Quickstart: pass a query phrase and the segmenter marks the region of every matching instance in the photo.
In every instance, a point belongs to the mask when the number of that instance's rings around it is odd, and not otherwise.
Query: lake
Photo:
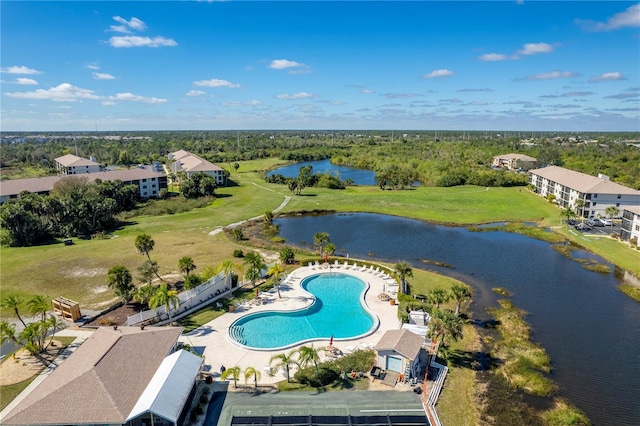
[[[286,177],[293,178],[298,177],[300,167],[311,165],[313,168],[313,173],[323,173],[327,172],[333,175],[337,175],[342,180],[352,179],[356,185],[360,185],[371,186],[376,185],[375,178],[375,174],[372,170],[361,169],[331,164],[330,159],[325,160],[301,162],[281,167],[267,173],[267,177],[274,174],[280,174]]]
[[[490,290],[494,287],[503,287],[511,292],[513,302],[528,313],[526,319],[533,328],[532,338],[543,345],[551,358],[553,371],[550,376],[559,387],[559,395],[567,398],[588,415],[594,425],[640,425],[640,305],[617,290],[620,280],[614,272],[603,274],[587,271],[577,262],[571,260],[552,249],[549,243],[506,232],[470,232],[463,228],[439,226],[400,217],[362,213],[348,213],[280,218],[274,221],[280,228],[280,234],[288,243],[303,246],[312,246],[314,233],[327,232],[341,254],[364,259],[370,258],[392,263],[405,260],[415,268],[436,270],[467,283],[474,288],[473,314],[476,319],[489,319],[484,308],[494,306],[500,297]],[[423,264],[421,258],[453,265],[454,269]],[[575,257],[593,257],[606,264],[604,260],[585,252],[578,252]]]

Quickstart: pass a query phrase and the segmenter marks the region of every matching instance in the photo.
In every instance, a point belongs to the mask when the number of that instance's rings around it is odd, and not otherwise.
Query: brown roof
[[[3,419],[3,425],[48,424],[100,424],[111,423],[124,424],[128,416],[163,360],[172,350],[182,331],[180,327],[156,328],[152,327],[142,330],[137,327],[118,327],[117,331],[111,328],[100,328],[79,347],[69,358],[62,363]]]
[[[508,159],[519,159],[525,161],[537,161],[537,159],[533,157],[522,154],[512,153],[509,154],[499,155],[493,158]]]
[[[38,192],[48,192],[52,190],[55,183],[61,179],[71,177],[79,177],[88,179],[91,182],[100,179],[104,181],[111,181],[120,180],[124,182],[128,182],[136,180],[165,177],[164,173],[147,170],[145,169],[134,168],[130,169],[121,169],[110,171],[90,173],[75,175],[52,176],[37,178],[7,180],[0,182],[0,196],[18,195],[21,191]]]
[[[407,358],[414,360],[416,358],[425,340],[425,338],[405,329],[399,329],[397,330],[390,330],[384,333],[380,340],[374,349],[377,351],[384,350],[394,350]]]
[[[180,150],[172,153],[173,159],[181,163],[181,169],[188,172],[207,171],[219,171],[224,169],[196,155],[183,150]]]
[[[72,154],[68,154],[63,156],[55,158],[55,161],[61,164],[66,167],[89,166],[97,166],[98,163]]]
[[[556,166],[549,166],[539,169],[531,170],[530,173],[563,185],[582,193],[613,194],[640,195],[640,191],[635,190],[616,183],[609,180],[589,175],[564,168]]]
[[[624,209],[633,213],[636,215],[640,216],[640,206],[625,206]]]

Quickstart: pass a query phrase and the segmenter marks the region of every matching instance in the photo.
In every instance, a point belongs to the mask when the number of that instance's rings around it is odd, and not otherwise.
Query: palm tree
[[[429,329],[430,337],[434,337],[437,341],[438,337],[443,345],[447,346],[447,338],[450,338],[456,341],[463,337],[462,330],[464,323],[463,319],[455,316],[454,312],[447,309],[443,310],[435,309],[432,313],[432,319],[429,325]]]
[[[405,279],[407,277],[413,277],[412,269],[408,262],[404,261],[400,261],[395,266],[395,271],[399,277],[401,281],[402,287],[402,293],[407,294],[408,292],[407,285]]]
[[[267,224],[272,224],[274,216],[272,211],[265,211],[264,216],[263,214],[264,222]]]
[[[577,199],[574,204],[574,205],[576,209],[576,215],[578,215],[582,220],[583,216],[583,208],[585,204],[584,200],[582,199]]]
[[[278,297],[281,298],[279,286],[279,281],[280,275],[284,272],[284,268],[280,263],[276,262],[268,269],[267,274],[272,276],[278,293]]]
[[[324,246],[324,251],[328,256],[332,256],[335,252],[336,251],[336,247],[335,244],[331,243],[327,243],[325,247]]]
[[[317,248],[321,256],[323,253],[323,245],[330,242],[330,237],[328,233],[324,232],[319,232],[314,235],[314,244]]]
[[[615,206],[611,205],[613,206],[610,206],[605,209],[605,213],[609,216],[611,223],[611,230],[613,230],[613,218],[619,214],[619,209]]]
[[[130,272],[124,265],[116,265],[109,270],[107,275],[108,287],[113,289],[116,296],[121,297],[126,304],[132,297],[136,289]]]
[[[44,295],[38,295],[28,301],[27,304],[29,311],[34,317],[40,315],[40,320],[42,321],[46,320],[46,313],[50,308],[50,302]]]
[[[52,334],[51,334],[49,342],[45,348],[43,349],[45,350],[49,347],[54,339],[56,332],[63,329],[64,327],[64,322],[63,322],[56,317],[55,316],[51,316],[48,320],[48,328],[52,330]]]
[[[261,377],[261,372],[253,367],[247,367],[245,370],[245,375],[244,373],[245,378],[245,382],[246,384],[249,379],[249,378],[253,376],[254,380],[254,388],[257,389],[258,383],[258,381]]]
[[[298,354],[298,361],[302,366],[306,366],[312,363],[314,365],[316,370],[316,374],[319,374],[318,362],[319,360],[318,350],[317,350],[312,346],[302,346],[297,350]]]
[[[5,320],[0,320],[0,344],[4,344],[5,342],[10,341],[16,344],[16,345],[20,345],[20,341],[18,339],[15,328],[16,328],[15,324],[11,324]]]
[[[147,284],[139,287],[133,297],[136,302],[148,305],[151,299],[157,291],[158,287],[151,285]]]
[[[454,283],[450,289],[451,295],[456,302],[455,316],[458,317],[460,312],[460,306],[462,302],[470,298],[471,294],[470,289],[466,286],[462,284],[458,283]]]
[[[225,276],[227,276],[232,273],[234,266],[234,262],[230,260],[226,260],[221,262],[219,266],[217,268],[217,273],[223,272]]]
[[[448,292],[441,288],[437,288],[430,290],[427,294],[427,299],[431,304],[435,305],[436,310],[440,308],[440,304],[447,302],[453,296]]]
[[[251,281],[253,286],[255,286],[255,282],[261,277],[262,270],[265,266],[264,261],[260,255],[256,252],[248,252],[245,256],[243,264],[247,266],[246,277]]]
[[[172,306],[174,309],[180,306],[180,301],[175,290],[169,290],[166,283],[158,287],[155,293],[149,301],[149,306],[151,309],[155,309],[160,306],[165,306],[165,308],[169,318],[169,324],[173,323],[172,322],[171,310]]]
[[[233,366],[235,367],[227,368],[223,373],[222,371],[221,378],[223,380],[227,380],[228,377],[232,377],[232,378],[234,382],[234,388],[237,388],[237,381],[240,375],[241,370],[239,366]]]
[[[23,304],[24,300],[18,296],[14,295],[9,295],[4,298],[0,304],[1,309],[9,309],[13,311],[15,317],[22,323],[22,325],[26,327],[26,324],[22,318],[19,313],[19,307]]]
[[[567,228],[569,225],[569,220],[575,217],[575,214],[572,208],[568,206],[567,207],[561,210],[560,215],[561,219],[566,219]]]
[[[136,248],[141,255],[146,255],[149,261],[151,261],[149,252],[153,250],[155,242],[150,235],[146,234],[141,234],[136,237],[134,244]]]
[[[293,350],[287,354],[283,353],[272,356],[269,361],[270,365],[275,361],[274,369],[278,369],[282,368],[285,372],[285,377],[286,375],[287,382],[290,382],[290,366],[293,364],[297,364],[294,357],[295,353],[295,350]]]
[[[183,256],[185,257],[180,258],[178,264],[180,271],[186,274],[186,278],[189,279],[189,274],[192,270],[196,269],[196,266],[192,258],[188,256]]]

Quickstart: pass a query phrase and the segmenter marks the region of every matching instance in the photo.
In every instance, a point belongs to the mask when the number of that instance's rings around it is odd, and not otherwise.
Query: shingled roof
[[[385,332],[374,349],[377,351],[386,350],[392,350],[412,360],[418,355],[425,340],[426,339],[406,329],[399,329],[397,330],[389,330]]]
[[[141,329],[137,327],[118,327],[117,329],[109,328],[100,328],[90,337],[66,360],[62,363],[3,419],[3,425],[16,425],[39,424],[43,425],[74,424],[124,424],[133,408],[167,355],[171,353],[182,331],[181,327],[153,328]]]

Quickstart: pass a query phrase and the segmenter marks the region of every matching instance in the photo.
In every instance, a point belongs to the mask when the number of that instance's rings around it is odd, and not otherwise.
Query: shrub
[[[325,366],[320,366],[317,373],[315,367],[309,367],[298,370],[294,375],[294,379],[300,383],[312,387],[321,387],[329,385],[339,378],[339,373],[332,369]]]
[[[199,400],[200,404],[206,404],[208,401],[208,397],[204,393],[200,395]]]
[[[244,256],[243,251],[238,249],[237,249],[233,251],[233,257],[238,258],[243,258]]]

